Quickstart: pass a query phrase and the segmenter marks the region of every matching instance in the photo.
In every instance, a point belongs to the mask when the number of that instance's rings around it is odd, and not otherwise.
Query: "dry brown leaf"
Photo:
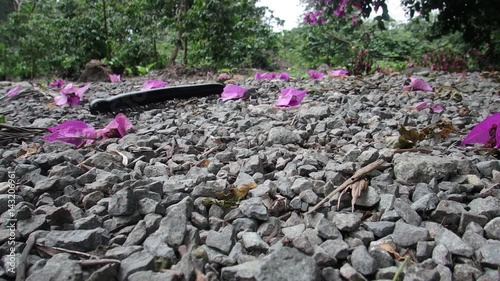
[[[258,186],[257,185],[255,182],[249,182],[251,183],[243,184],[241,185],[234,189],[233,188],[233,193],[236,199],[239,200],[243,199],[248,193],[248,192]]]
[[[400,255],[389,243],[383,243],[379,245],[379,247],[391,254],[398,260],[401,261],[405,259],[405,258]]]
[[[198,167],[206,167],[210,164],[210,160],[206,159],[205,159],[203,160],[202,160],[199,162],[197,164]]]
[[[24,142],[23,141],[20,152],[17,156],[21,158],[25,159],[30,156],[36,154],[40,151],[41,145],[42,144],[34,143],[30,145],[29,145]]]

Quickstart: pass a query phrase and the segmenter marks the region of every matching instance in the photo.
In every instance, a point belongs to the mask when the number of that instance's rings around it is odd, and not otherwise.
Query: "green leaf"
[[[2,115],[0,115],[0,124],[3,123],[5,123],[5,117]]]

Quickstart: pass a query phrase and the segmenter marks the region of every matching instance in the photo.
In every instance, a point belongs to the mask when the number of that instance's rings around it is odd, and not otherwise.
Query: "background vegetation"
[[[116,73],[143,74],[151,68],[161,69],[174,64],[182,64],[187,66],[223,68],[256,68],[263,69],[290,68],[291,72],[313,68],[325,63],[331,66],[348,68],[352,73],[361,74],[376,71],[397,71],[412,65],[425,66],[448,71],[474,70],[495,68],[500,56],[496,47],[500,42],[500,31],[495,0],[477,0],[474,5],[465,0],[441,0],[437,1],[401,0],[407,11],[415,17],[408,24],[397,24],[389,18],[384,0],[304,0],[308,5],[308,12],[318,12],[318,21],[281,33],[274,33],[271,26],[282,21],[272,16],[266,16],[266,8],[256,6],[257,0],[128,0],[51,0],[47,1],[29,0],[0,0],[0,69],[0,78],[11,79],[53,75],[76,78],[86,63],[92,59],[100,59],[112,66]],[[365,20],[377,7],[383,12],[372,20]],[[436,15],[431,13],[432,9],[441,11]]]

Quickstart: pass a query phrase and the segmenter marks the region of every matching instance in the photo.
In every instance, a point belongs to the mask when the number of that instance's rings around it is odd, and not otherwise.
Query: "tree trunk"
[[[106,0],[102,0],[103,7],[103,11],[104,29],[104,34],[106,42],[105,41],[106,46],[105,55],[106,53],[106,58],[110,60],[112,59],[111,56],[111,49],[108,42],[109,35],[108,31],[107,16]]]
[[[187,11],[187,0],[180,0],[180,4],[177,13],[178,31],[177,29],[175,45],[168,63],[168,65],[175,65],[179,50],[182,46],[183,41],[182,38],[185,31],[183,26],[182,28],[182,23],[184,16]]]

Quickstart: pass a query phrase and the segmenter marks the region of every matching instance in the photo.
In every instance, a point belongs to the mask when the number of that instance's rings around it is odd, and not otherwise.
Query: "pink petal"
[[[7,92],[7,97],[11,98],[19,94],[20,92],[20,86],[17,86],[11,89]]]
[[[332,70],[328,73],[332,76],[336,77],[343,76],[347,76],[349,72],[347,70],[341,69],[335,69],[337,70]]]
[[[418,110],[416,111],[420,111],[424,109],[428,106],[428,102],[426,101],[422,101],[424,102],[420,102],[413,105],[413,107],[414,107]]]
[[[74,145],[79,147],[85,144],[89,144],[95,141],[96,135],[95,129],[91,126],[79,120],[70,120],[56,126],[48,128],[48,130],[53,133],[44,137],[45,140],[50,142],[59,141],[66,142]]]
[[[279,77],[280,80],[289,80],[290,78],[290,74],[286,72],[284,72],[280,74]]]
[[[473,144],[474,143],[486,144],[491,138],[490,131],[495,124],[497,126],[496,133],[496,147],[500,149],[500,113],[490,115],[481,122],[474,127],[471,131],[461,143],[461,145]]]
[[[287,107],[294,106],[298,106],[301,102],[305,96],[307,92],[307,90],[300,90],[292,88],[286,88],[282,90],[280,95],[278,99],[276,100],[275,105],[278,106],[283,106]]]
[[[60,88],[64,85],[65,81],[61,79],[57,79],[48,85],[51,87],[56,88]]]
[[[54,98],[55,103],[57,106],[61,106],[65,104],[67,104],[68,100],[68,96],[64,94],[61,94],[61,95]]]
[[[121,80],[121,79],[120,75],[110,74],[109,75],[110,82],[114,83],[116,82],[120,82]]]
[[[141,87],[141,91],[147,90],[155,88],[161,88],[167,85],[169,83],[167,82],[156,80],[149,80],[144,83],[142,89]]]
[[[83,94],[90,88],[91,84],[92,83],[88,83],[88,84],[80,88],[75,87],[75,92],[74,90],[75,95],[79,97],[81,101],[82,97],[83,99]]]
[[[413,78],[410,78],[410,82],[408,85],[404,85],[403,90],[406,91],[419,91],[432,92],[433,90],[432,88],[428,83],[421,79],[415,77],[411,77]]]
[[[119,133],[120,137],[126,136],[127,132],[127,131],[131,129],[133,125],[123,113],[119,113],[104,129],[97,130],[97,135],[99,135],[105,138],[108,132],[109,132],[114,129],[116,129]]]
[[[67,85],[63,87],[60,91],[63,95],[64,94],[74,93],[75,90],[73,86],[73,83],[68,83]]]
[[[221,73],[220,75],[219,73],[217,80],[225,80],[230,79],[230,75],[226,73]]]
[[[230,84],[229,84],[225,86],[223,91],[221,94],[221,99],[222,101],[226,101],[232,99],[236,99],[244,97],[244,95],[247,90],[247,89],[236,85]]]
[[[254,76],[254,79],[257,80],[261,80],[265,79],[265,77],[266,73],[264,73],[256,72]]]
[[[276,77],[276,73],[267,73],[266,76],[267,79],[272,80],[270,79],[275,79]]]
[[[444,109],[442,105],[438,104],[436,105],[435,105],[430,108],[432,112],[436,113],[440,113],[444,111]]]
[[[325,74],[320,72],[313,71],[309,71],[308,73],[311,79],[316,80],[318,80],[324,77]]]

